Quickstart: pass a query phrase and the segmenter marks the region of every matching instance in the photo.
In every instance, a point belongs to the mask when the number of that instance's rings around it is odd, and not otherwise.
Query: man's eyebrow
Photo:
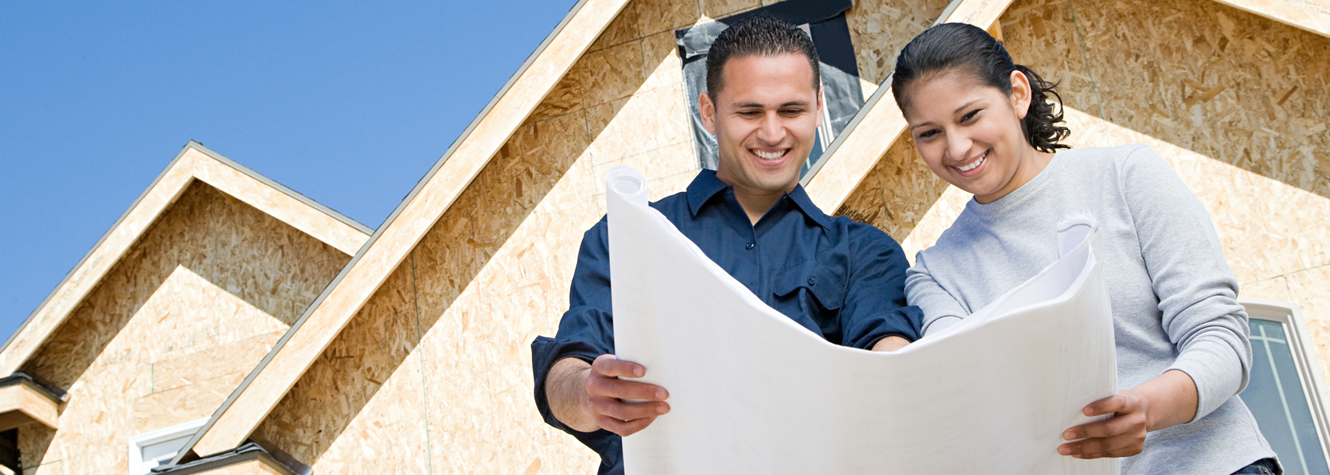
[[[746,103],[738,103],[732,104],[736,108],[765,108],[764,104],[752,102],[748,102]],[[810,102],[806,101],[791,101],[781,104],[780,107],[801,106],[806,107],[810,105]]]

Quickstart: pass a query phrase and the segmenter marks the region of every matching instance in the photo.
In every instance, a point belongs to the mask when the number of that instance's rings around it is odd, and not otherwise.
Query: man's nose
[[[775,112],[765,114],[758,131],[758,139],[766,145],[776,145],[782,141],[786,133],[782,118]]]

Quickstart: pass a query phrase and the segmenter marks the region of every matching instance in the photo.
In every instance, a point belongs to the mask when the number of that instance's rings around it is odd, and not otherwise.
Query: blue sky
[[[575,4],[574,0],[493,0],[468,2],[0,2],[0,220],[6,227],[0,234],[0,334],[7,338],[191,139],[370,227],[378,226]]]

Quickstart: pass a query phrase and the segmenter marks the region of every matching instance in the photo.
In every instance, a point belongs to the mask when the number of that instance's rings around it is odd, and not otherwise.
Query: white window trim
[[[1287,333],[1287,340],[1292,353],[1293,360],[1302,381],[1303,392],[1313,417],[1315,426],[1322,443],[1322,451],[1327,457],[1327,463],[1330,464],[1330,426],[1328,422],[1326,402],[1322,396],[1327,393],[1316,345],[1311,339],[1303,318],[1301,308],[1295,303],[1276,300],[1244,297],[1237,300],[1245,307],[1250,318],[1282,323]],[[1255,344],[1252,351],[1256,351]]]
[[[136,436],[130,438],[128,444],[128,475],[144,475],[150,473],[150,468],[145,468],[142,456],[144,447],[163,442],[195,434],[209,419],[204,418]]]

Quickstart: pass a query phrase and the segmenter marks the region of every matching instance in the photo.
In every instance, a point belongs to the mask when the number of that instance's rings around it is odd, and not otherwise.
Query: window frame
[[[192,436],[205,425],[209,418],[204,418],[196,420],[131,437],[128,442],[128,475],[149,475],[151,467],[144,467],[143,449],[150,446],[175,439]]]
[[[1280,323],[1285,330],[1287,343],[1302,386],[1303,395],[1307,402],[1328,465],[1330,465],[1330,424],[1327,415],[1326,401],[1323,395],[1327,394],[1319,357],[1315,343],[1310,337],[1301,308],[1296,303],[1267,299],[1242,297],[1238,299],[1238,303],[1244,306],[1250,319],[1256,319]],[[1258,350],[1253,340],[1253,354]]]

